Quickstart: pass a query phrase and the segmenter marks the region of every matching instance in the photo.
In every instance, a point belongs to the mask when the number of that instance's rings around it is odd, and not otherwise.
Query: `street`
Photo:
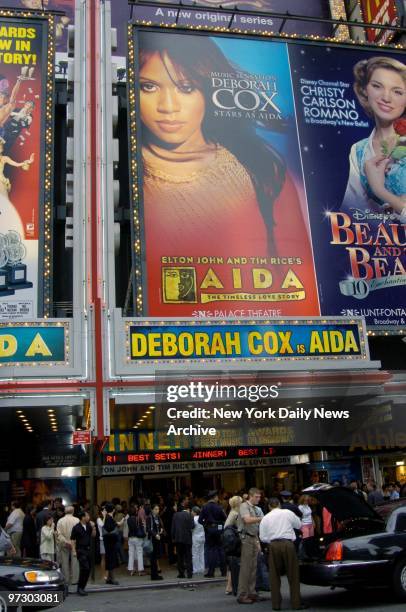
[[[91,594],[87,597],[80,597],[72,594],[63,605],[57,608],[58,612],[99,612],[110,609],[114,612],[129,612],[140,609],[157,612],[205,612],[209,609],[231,612],[241,608],[236,602],[235,597],[224,595],[224,585],[210,585],[193,587],[164,589],[121,591]],[[406,604],[396,601],[389,591],[372,589],[355,592],[351,592],[341,589],[332,590],[323,588],[306,586],[302,585],[303,602],[307,604],[312,612],[336,611],[379,612],[404,612]],[[282,589],[283,597],[282,610],[289,610],[288,586],[285,578]],[[254,604],[250,609],[260,611],[271,611],[270,601]],[[268,598],[268,593],[261,593]]]

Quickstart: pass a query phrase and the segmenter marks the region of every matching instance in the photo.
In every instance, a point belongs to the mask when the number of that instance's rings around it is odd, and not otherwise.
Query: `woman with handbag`
[[[148,538],[152,544],[151,561],[151,580],[162,580],[163,576],[159,574],[158,565],[158,560],[161,554],[161,538],[164,532],[162,520],[159,515],[160,508],[156,503],[152,508],[151,512],[147,517],[147,521],[146,526]]]
[[[139,515],[137,508],[131,508],[129,511],[129,516],[127,520],[128,530],[128,550],[129,554],[128,563],[128,570],[133,577],[134,573],[134,563],[136,557],[137,561],[138,576],[145,576],[143,560],[143,546],[146,535],[145,525]]]
[[[106,584],[118,585],[119,583],[114,578],[114,571],[118,566],[117,549],[117,545],[119,534],[119,532],[117,524],[113,517],[115,508],[113,504],[108,503],[103,511],[103,517],[104,517],[102,529],[103,540],[105,549],[105,567],[107,574]]]

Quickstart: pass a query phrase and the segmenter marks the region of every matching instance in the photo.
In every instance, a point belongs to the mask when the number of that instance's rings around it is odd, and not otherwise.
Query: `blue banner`
[[[228,361],[237,359],[260,360],[322,359],[327,358],[366,358],[363,331],[361,323],[344,320],[309,322],[304,321],[290,322],[239,322],[223,324],[219,322],[208,323],[188,322],[161,325],[145,324],[129,326],[129,360],[134,361],[153,360],[157,362],[176,360],[197,361],[215,360]]]
[[[65,343],[67,332],[65,325],[54,323],[43,325],[0,325],[0,365],[4,365],[34,363],[42,364],[46,363],[65,362],[66,358]]]

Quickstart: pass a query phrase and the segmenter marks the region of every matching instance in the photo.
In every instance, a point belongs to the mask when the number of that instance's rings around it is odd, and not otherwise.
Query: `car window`
[[[393,511],[389,517],[387,522],[386,529],[387,532],[406,532],[406,509],[404,506]]]

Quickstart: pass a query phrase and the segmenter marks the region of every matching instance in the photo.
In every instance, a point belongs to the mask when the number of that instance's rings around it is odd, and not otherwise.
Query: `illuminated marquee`
[[[140,363],[151,362],[156,363],[178,361],[190,362],[239,360],[244,361],[262,360],[261,361],[317,359],[367,359],[361,321],[344,319],[338,320],[317,320],[232,322],[216,321],[194,321],[162,322],[161,324],[136,322],[127,324],[127,361]]]
[[[21,365],[47,365],[60,364],[69,365],[69,324],[60,322],[43,322],[45,323],[0,324],[0,366]]]

